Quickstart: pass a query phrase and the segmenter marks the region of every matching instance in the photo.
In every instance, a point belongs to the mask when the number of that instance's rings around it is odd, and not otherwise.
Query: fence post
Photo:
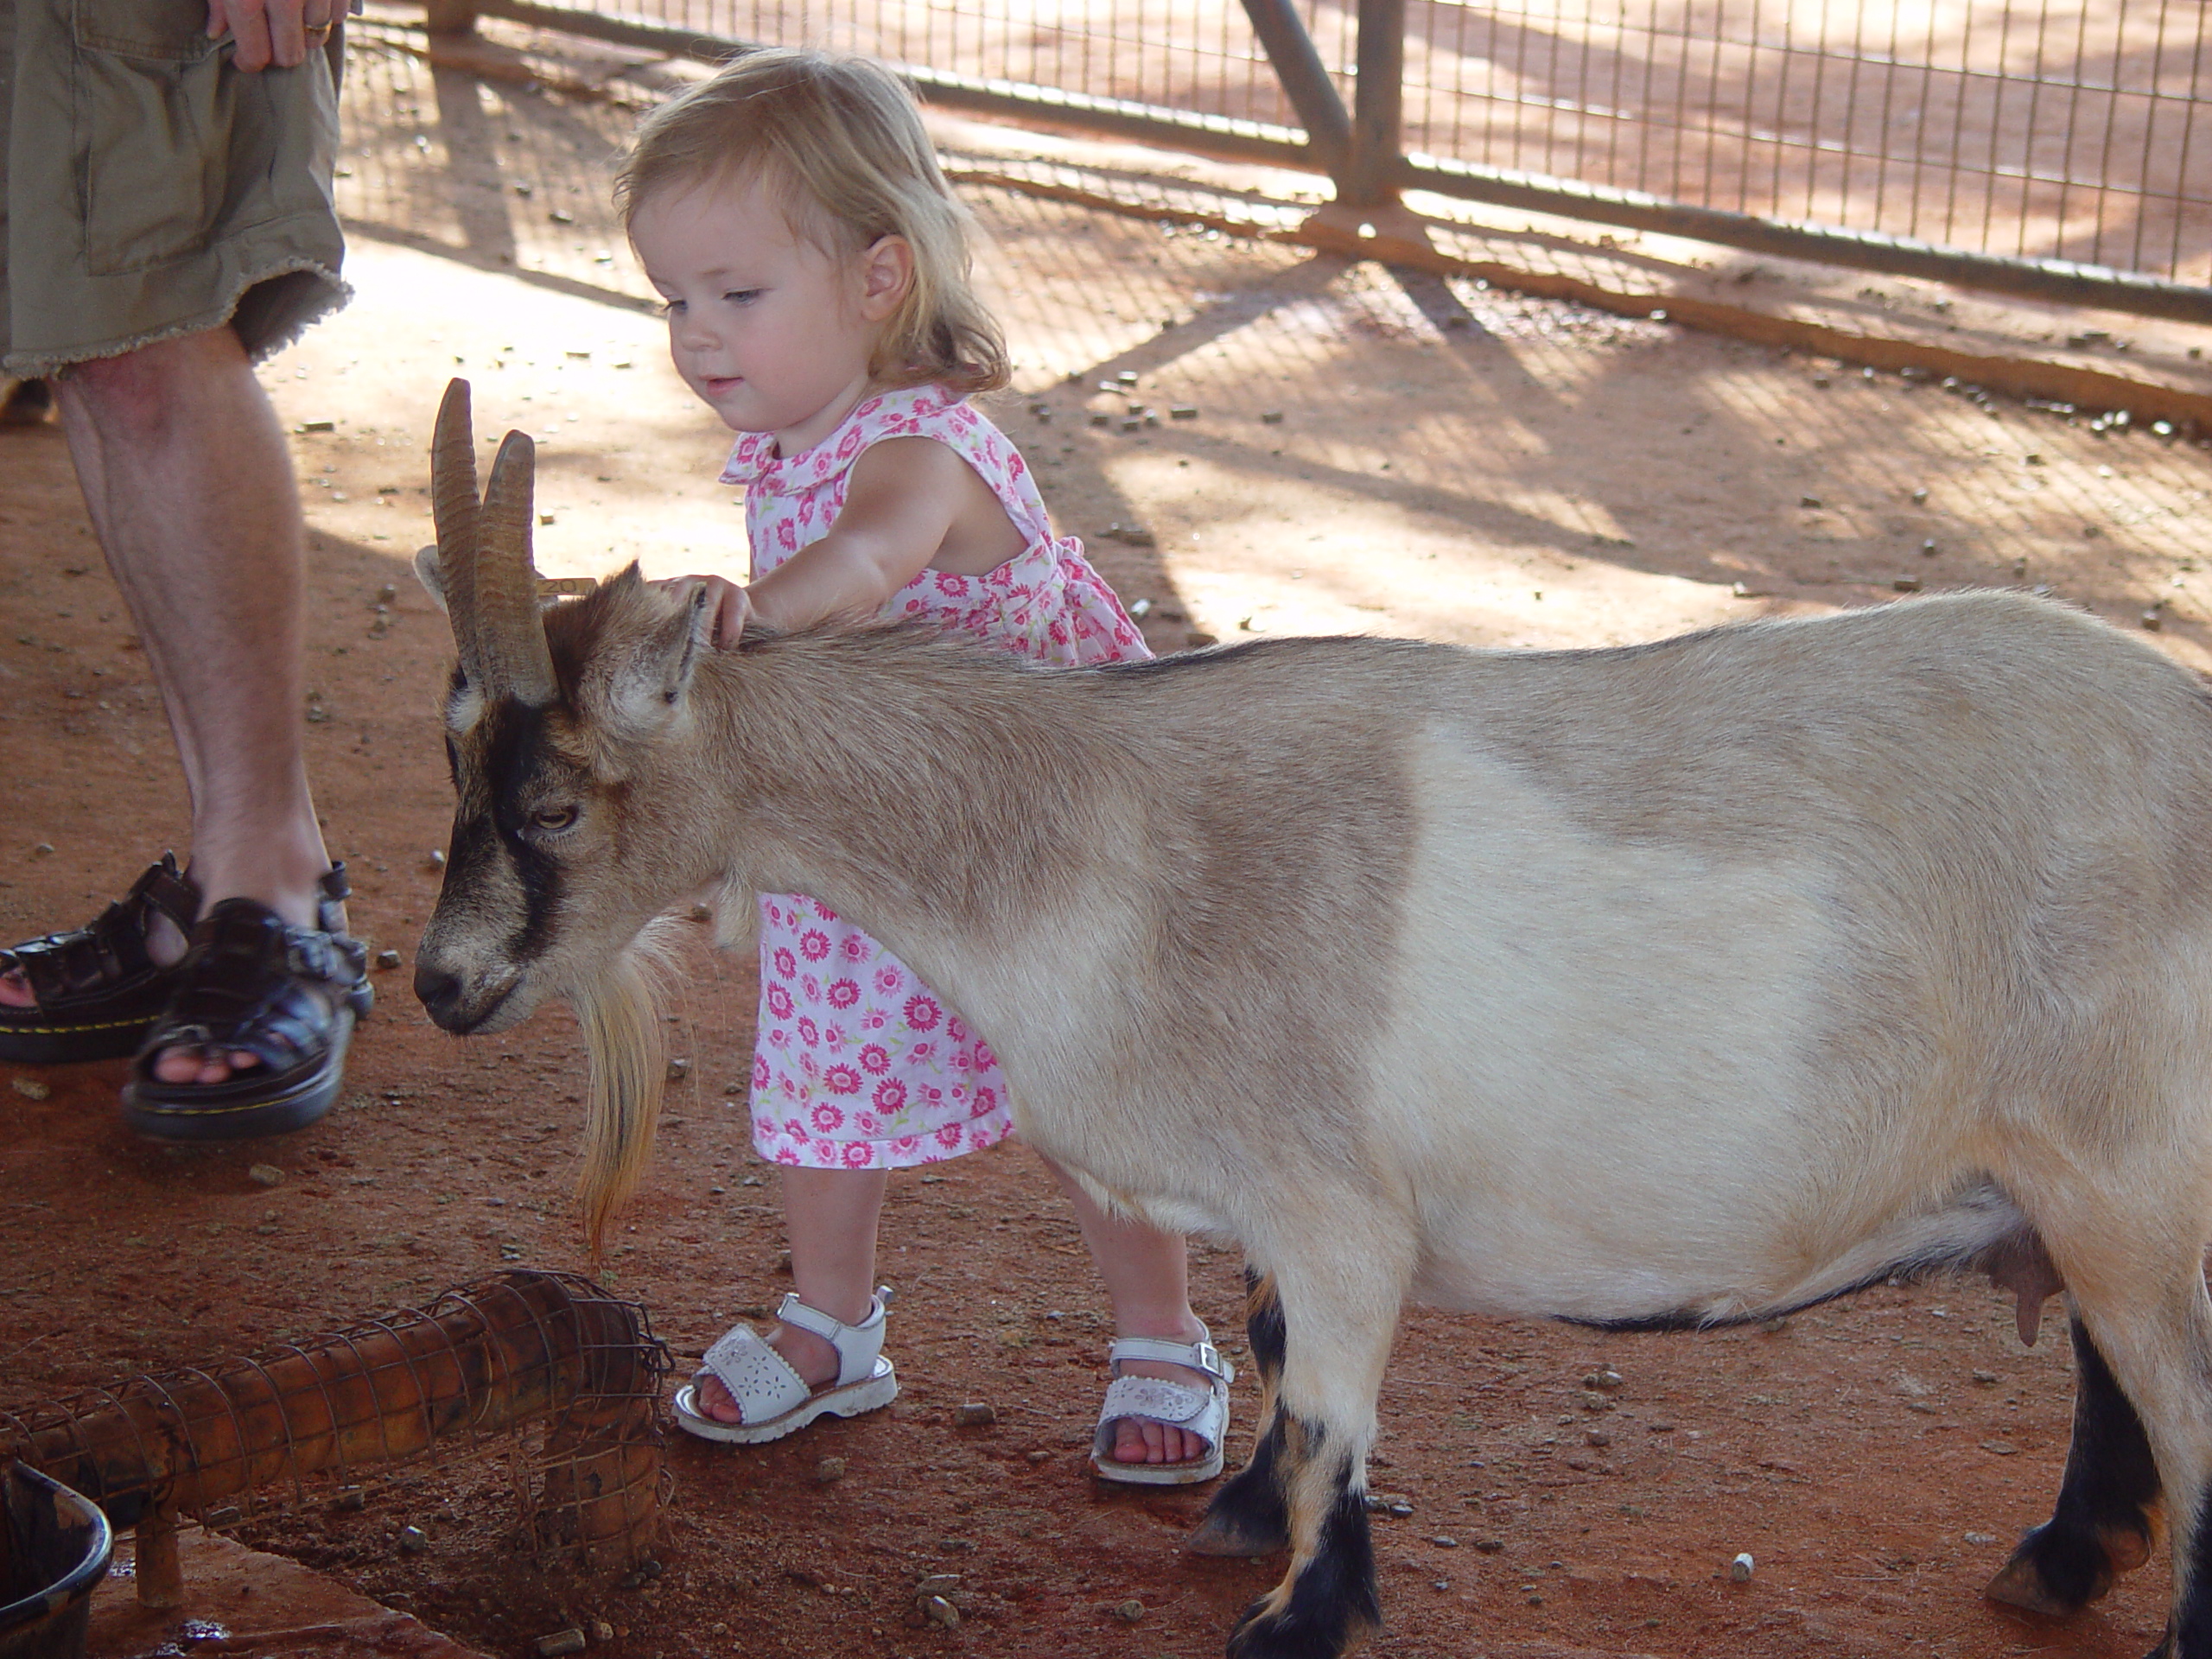
[[[474,0],[426,0],[427,28],[430,34],[449,35],[474,34],[480,12]]]
[[[1357,10],[1357,67],[1349,162],[1338,180],[1337,200],[1350,207],[1371,208],[1393,207],[1400,198],[1398,175],[1402,158],[1402,90],[1406,0],[1359,0]]]
[[[1324,168],[1341,187],[1351,150],[1351,122],[1319,55],[1290,0],[1243,0],[1243,6],[1268,61],[1307,135],[1309,145]]]

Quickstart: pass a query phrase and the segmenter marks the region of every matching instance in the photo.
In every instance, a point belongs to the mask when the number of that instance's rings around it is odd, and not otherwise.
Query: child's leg
[[[1058,1164],[1045,1160],[1073,1205],[1085,1240],[1113,1306],[1116,1336],[1159,1338],[1185,1343],[1198,1340],[1206,1330],[1188,1303],[1187,1249],[1183,1237],[1104,1211]],[[1113,1459],[1124,1463],[1174,1464],[1195,1460],[1208,1450],[1200,1439],[1179,1427],[1141,1418],[1122,1418],[1117,1425]],[[1162,1361],[1124,1361],[1122,1373],[1204,1387],[1209,1379],[1192,1369]]]
[[[783,1202],[796,1293],[801,1301],[841,1321],[855,1324],[868,1315],[873,1294],[879,1220],[887,1184],[887,1171],[785,1167],[781,1170]],[[777,1322],[765,1338],[810,1387],[833,1381],[838,1370],[837,1353],[825,1338]],[[697,1409],[719,1421],[736,1422],[740,1414],[727,1389],[710,1375],[701,1379],[696,1390]]]

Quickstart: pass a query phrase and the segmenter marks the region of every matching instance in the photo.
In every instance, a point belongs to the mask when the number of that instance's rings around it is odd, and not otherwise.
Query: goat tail
[[[649,940],[640,940],[618,953],[597,981],[572,992],[569,999],[582,1033],[589,1064],[588,1100],[578,1195],[584,1210],[591,1255],[600,1258],[607,1222],[632,1197],[649,1160],[661,1106],[667,1065],[659,1009],[659,955]]]

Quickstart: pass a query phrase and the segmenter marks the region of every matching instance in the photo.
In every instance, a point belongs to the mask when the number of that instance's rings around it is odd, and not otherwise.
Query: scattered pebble
[[[1611,1444],[1611,1436],[1607,1431],[1599,1428],[1592,1428],[1586,1432],[1585,1439],[1587,1445],[1595,1447],[1605,1447]]]
[[[1993,1441],[1980,1443],[1980,1449],[1993,1455],[2008,1457],[2016,1454],[2018,1449],[2016,1446],[2002,1442]]]
[[[272,1188],[281,1185],[285,1180],[285,1172],[280,1167],[268,1163],[257,1163],[251,1166],[247,1173],[250,1180],[260,1186]]]
[[[1135,1624],[1142,1619],[1146,1609],[1141,1600],[1132,1598],[1116,1604],[1111,1611],[1115,1618],[1125,1623]]]
[[[959,1587],[960,1575],[952,1573],[938,1573],[925,1577],[916,1587],[917,1597],[925,1599],[931,1596],[949,1596]]]
[[[55,849],[52,843],[41,842],[35,844],[32,850],[34,856],[48,856],[54,855]]]
[[[395,969],[402,966],[402,957],[397,950],[387,949],[378,951],[376,959],[376,965],[382,969]]]
[[[1993,1545],[1999,1541],[1996,1535],[1980,1531],[1968,1531],[1963,1535],[1963,1541],[1969,1545],[1984,1546]]]
[[[1737,1554],[1730,1564],[1729,1573],[1732,1582],[1743,1583],[1750,1581],[1753,1575],[1755,1568],[1754,1558],[1749,1552]]]
[[[1910,499],[1916,504],[1924,504],[1929,498],[1929,491],[1924,487],[1915,488],[1911,493]]]
[[[1090,425],[1095,428],[1103,428],[1111,425],[1114,417],[1109,413],[1103,410],[1092,412],[1090,417]]]
[[[1586,1389],[1609,1392],[1622,1388],[1624,1378],[1608,1365],[1584,1376],[1583,1384]]]
[[[923,1599],[920,1604],[925,1618],[948,1630],[957,1629],[960,1623],[960,1615],[957,1607],[942,1595],[931,1595]]]
[[[2143,613],[2140,620],[2141,626],[2147,631],[2159,631],[2162,626],[2162,613],[2156,607]]]
[[[1194,420],[1198,418],[1199,410],[1194,406],[1186,404],[1171,405],[1169,412],[1171,420]]]
[[[1801,508],[1815,509],[1822,507],[1823,504],[1822,499],[1816,496],[1808,494],[1801,496],[1800,503]]]
[[[997,1421],[995,1407],[985,1402],[968,1402],[957,1406],[954,1414],[955,1425],[960,1427],[981,1427],[995,1425]]]
[[[588,1645],[582,1629],[572,1626],[539,1637],[535,1643],[536,1650],[542,1659],[556,1659],[582,1652]]]
[[[603,1620],[594,1620],[591,1624],[589,1632],[592,1642],[596,1644],[604,1644],[614,1641],[616,1633],[614,1628],[609,1622]]]
[[[1902,594],[1916,593],[1921,591],[1922,584],[1917,577],[1900,575],[1893,579],[1891,585],[1894,591]]]
[[[1977,1384],[1984,1386],[1993,1386],[1999,1381],[1997,1373],[1984,1370],[1976,1370],[1971,1372],[1971,1380]]]
[[[1280,424],[1283,423],[1285,416],[1282,410],[1262,411],[1260,419],[1263,424]]]
[[[11,1086],[19,1095],[35,1101],[41,1101],[49,1098],[52,1091],[49,1084],[39,1078],[18,1076],[11,1079]]]
[[[1105,532],[1106,537],[1133,546],[1149,547],[1156,545],[1156,537],[1151,531],[1140,525],[1116,523],[1109,524]]]
[[[842,1457],[828,1456],[819,1459],[814,1467],[813,1477],[817,1484],[827,1484],[841,1479],[847,1472],[847,1460]]]
[[[688,1076],[690,1066],[689,1058],[677,1058],[668,1060],[666,1070],[667,1081],[680,1081]]]
[[[1051,1460],[1053,1454],[1048,1450],[1041,1449],[1033,1449],[1026,1454],[1027,1461],[1033,1465],[1041,1465]]]
[[[428,1535],[419,1527],[410,1525],[401,1529],[397,1539],[397,1545],[401,1553],[406,1554],[419,1554],[428,1548],[429,1541]],[[581,1632],[575,1632],[576,1639],[575,1647],[562,1650],[574,1653],[584,1645]]]
[[[1474,1548],[1480,1553],[1487,1554],[1495,1554],[1502,1552],[1504,1547],[1503,1540],[1492,1537],[1484,1537],[1475,1541]]]
[[[1459,1541],[1455,1537],[1446,1535],[1438,1535],[1430,1538],[1429,1542],[1435,1547],[1442,1548],[1455,1548],[1459,1547]]]
[[[427,861],[429,867],[434,869],[441,869],[444,868],[446,861],[445,854],[442,849],[433,849],[428,853]]]

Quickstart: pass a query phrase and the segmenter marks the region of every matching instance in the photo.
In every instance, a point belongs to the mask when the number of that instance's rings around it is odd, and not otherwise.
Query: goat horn
[[[482,507],[482,545],[476,571],[475,597],[479,648],[484,656],[488,689],[511,695],[528,706],[543,706],[555,700],[556,685],[538,602],[538,582],[531,552],[534,472],[534,442],[525,433],[509,431],[495,456]]]
[[[483,665],[479,645],[475,594],[480,543],[480,505],[474,460],[470,384],[457,377],[450,380],[439,409],[432,451],[432,499],[439,559],[449,619],[465,677],[480,686]]]

